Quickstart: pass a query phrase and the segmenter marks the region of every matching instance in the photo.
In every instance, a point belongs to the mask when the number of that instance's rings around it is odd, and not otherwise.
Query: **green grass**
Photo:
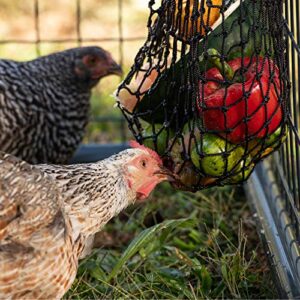
[[[172,189],[166,184],[162,184],[153,194],[147,203],[139,204],[128,209],[126,213],[111,221],[97,238],[99,249],[94,251],[92,256],[81,262],[77,277],[71,289],[65,297],[75,299],[89,298],[93,299],[106,298],[154,299],[245,298],[251,299],[258,298],[276,298],[275,288],[272,286],[271,275],[266,262],[247,203],[240,188],[216,188],[194,194],[179,192]]]

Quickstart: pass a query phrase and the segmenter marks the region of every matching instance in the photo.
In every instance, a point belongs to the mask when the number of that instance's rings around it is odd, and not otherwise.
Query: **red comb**
[[[135,148],[141,149],[146,151],[160,164],[162,164],[162,161],[159,155],[153,150],[140,144],[136,141],[134,140],[133,140],[129,141],[129,143],[130,147]]]

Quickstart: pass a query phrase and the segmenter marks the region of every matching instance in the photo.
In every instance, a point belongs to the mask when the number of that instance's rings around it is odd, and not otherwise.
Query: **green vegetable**
[[[249,150],[252,157],[261,158],[266,156],[273,152],[273,150],[282,144],[285,140],[287,136],[286,134],[287,132],[288,131],[280,126],[275,132],[265,139],[261,138],[254,139],[248,143],[248,150]]]
[[[245,163],[243,159],[238,166],[233,170],[233,173],[234,175],[228,178],[228,180],[226,180],[226,183],[230,183],[232,184],[241,182],[248,178],[255,165],[252,161],[252,159],[250,155],[249,154],[246,158]]]
[[[238,162],[241,158],[245,150],[241,147],[238,147],[232,144],[227,143],[227,149],[226,148],[226,141],[218,136],[211,134],[204,134],[202,140],[202,147],[199,141],[198,146],[193,149],[191,154],[191,158],[194,165],[202,170],[206,175],[214,177],[219,177],[233,170]],[[200,157],[198,153],[200,153],[204,157]],[[227,154],[224,152],[227,150]],[[227,162],[227,168],[225,167]]]
[[[151,124],[147,124],[142,133],[142,136],[147,139],[145,139],[143,144],[147,147],[152,149],[156,151],[159,155],[163,155],[166,149],[168,144],[168,140],[169,140],[174,136],[174,132],[171,130],[166,128],[161,124],[155,124],[154,127],[154,131],[153,133],[153,128]],[[157,144],[157,149],[156,147]]]
[[[285,141],[286,137],[286,131],[283,131],[285,130],[281,128],[281,126],[265,140],[265,145],[269,147],[270,146],[276,147],[277,146],[277,142],[279,142],[281,143]]]
[[[189,160],[188,162],[186,162],[181,170],[178,174],[180,181],[185,187],[189,187],[190,188],[195,186],[199,184],[201,177],[199,173],[194,170],[195,167],[193,165]]]

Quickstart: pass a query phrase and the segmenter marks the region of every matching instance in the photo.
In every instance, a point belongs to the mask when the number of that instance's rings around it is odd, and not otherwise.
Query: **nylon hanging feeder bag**
[[[165,166],[179,175],[180,181],[176,184],[178,188],[194,191],[216,185],[235,184],[240,183],[247,179],[258,162],[269,155],[281,145],[285,138],[286,130],[288,87],[285,56],[285,45],[282,16],[282,0],[239,0],[235,1],[217,0],[161,0],[149,1],[148,38],[137,54],[130,72],[115,93],[115,98],[127,121],[130,129],[137,141],[157,151],[162,158]]]

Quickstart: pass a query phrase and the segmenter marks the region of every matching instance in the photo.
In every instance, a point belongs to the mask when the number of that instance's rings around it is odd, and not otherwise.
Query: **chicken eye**
[[[94,65],[97,61],[95,57],[93,56],[91,57],[89,57],[88,62],[89,65]]]
[[[146,160],[141,160],[141,164],[142,168],[146,168],[147,167],[147,163]]]

